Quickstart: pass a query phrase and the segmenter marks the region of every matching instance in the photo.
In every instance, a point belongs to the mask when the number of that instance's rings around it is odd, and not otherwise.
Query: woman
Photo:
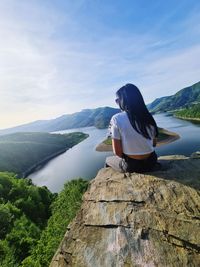
[[[116,103],[120,106],[121,112],[116,114],[111,118],[109,127],[110,131],[110,135],[112,139],[112,143],[113,151],[116,156],[107,157],[105,164],[106,167],[110,166],[116,170],[122,172],[145,172],[153,170],[153,169],[157,162],[157,156],[154,149],[155,148],[158,134],[158,129],[156,123],[154,119],[147,109],[142,96],[139,90],[135,85],[131,84],[127,84],[120,88],[116,93]]]

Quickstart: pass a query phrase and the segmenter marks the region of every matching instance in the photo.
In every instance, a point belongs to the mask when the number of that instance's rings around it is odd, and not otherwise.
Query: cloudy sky
[[[179,90],[200,80],[200,1],[194,0],[94,0],[0,0],[0,129],[6,128],[41,119],[50,119],[87,108],[94,108],[102,106],[110,106],[115,107],[115,91],[126,83],[133,83],[139,87],[147,104],[156,98],[172,94]]]

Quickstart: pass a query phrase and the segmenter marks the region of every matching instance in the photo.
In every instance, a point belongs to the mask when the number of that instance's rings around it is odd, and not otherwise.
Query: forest
[[[180,110],[176,112],[175,111],[175,116],[180,117],[195,119],[199,119],[200,121],[200,103],[196,104],[190,107]]]
[[[82,179],[72,180],[66,183],[63,190],[59,194],[50,192],[46,186],[40,187],[33,184],[31,179],[19,179],[16,174],[9,172],[0,172],[0,223],[1,227],[0,232],[0,266],[5,267],[13,267],[17,266],[30,267],[43,267],[48,266],[58,246],[64,235],[67,226],[74,217],[80,207],[83,193],[86,191],[88,185],[88,181]]]

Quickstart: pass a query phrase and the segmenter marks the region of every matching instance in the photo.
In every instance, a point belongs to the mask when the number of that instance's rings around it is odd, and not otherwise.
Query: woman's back
[[[107,157],[106,160],[106,166],[111,166],[115,169],[120,171],[139,172],[149,171],[153,169],[157,161],[157,155],[154,149],[156,139],[153,139],[158,136],[158,128],[156,123],[153,117],[149,112],[144,102],[144,100],[139,89],[135,85],[131,84],[127,84],[120,88],[116,93],[116,97],[115,101],[119,106],[122,112],[116,114],[111,118],[110,123],[110,133],[112,140],[112,146],[115,156]]]
[[[121,140],[122,144],[123,153],[127,155],[141,155],[148,154],[154,151],[153,142],[153,140],[155,136],[155,131],[154,127],[150,124],[150,130],[148,127],[147,130],[148,132],[151,137],[151,139],[149,139],[145,138],[142,134],[138,133],[132,126],[128,117],[127,113],[123,111],[112,116],[110,122],[110,126],[109,124],[111,138]]]

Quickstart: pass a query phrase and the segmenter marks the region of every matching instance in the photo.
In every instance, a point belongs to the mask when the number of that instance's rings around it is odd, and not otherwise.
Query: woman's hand
[[[112,146],[114,154],[120,157],[122,157],[123,153],[121,140],[117,139],[112,139]]]

